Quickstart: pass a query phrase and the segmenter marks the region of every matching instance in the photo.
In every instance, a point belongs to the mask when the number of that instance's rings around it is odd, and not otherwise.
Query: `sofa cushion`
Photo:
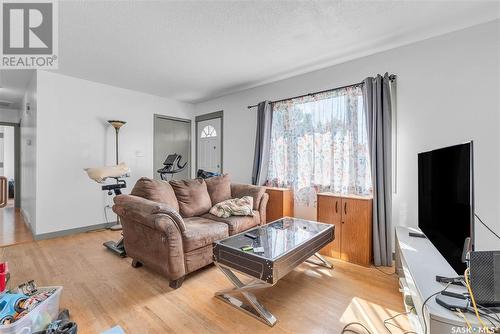
[[[266,190],[266,188],[262,186],[249,185],[245,184],[239,184],[231,183],[231,198],[240,198],[244,196],[253,196],[253,208],[255,211],[259,209],[261,199]]]
[[[145,177],[141,177],[136,183],[131,191],[131,195],[137,196],[156,202],[165,204],[170,207],[179,212],[179,205],[176,196],[172,187],[167,181],[155,180]]]
[[[208,192],[211,199],[212,205],[214,205],[223,201],[227,200],[231,198],[231,185],[230,178],[228,174],[224,174],[224,175],[212,177],[205,179],[207,187]]]
[[[185,253],[211,244],[216,241],[226,238],[228,235],[228,225],[224,223],[200,217],[193,217],[184,219],[186,229],[183,234],[183,244]]]
[[[227,224],[229,231],[229,235],[233,235],[242,232],[258,225],[259,225],[260,221],[259,212],[254,210],[253,216],[232,216],[225,218],[221,218],[216,216],[209,213],[202,216],[204,218],[220,222]]]
[[[208,212],[211,207],[211,201],[208,193],[206,184],[203,179],[192,179],[188,180],[174,180],[170,182],[179,203],[180,212],[182,217],[188,217],[199,216]]]

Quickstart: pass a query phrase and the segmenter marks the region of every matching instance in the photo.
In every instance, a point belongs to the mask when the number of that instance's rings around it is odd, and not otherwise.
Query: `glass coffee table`
[[[215,296],[222,300],[271,326],[278,321],[257,299],[252,291],[273,286],[283,277],[303,262],[308,262],[331,269],[332,265],[317,253],[322,248],[334,239],[334,225],[326,224],[295,218],[286,217],[268,224],[260,226],[215,242],[213,251],[215,263],[235,287],[217,292]],[[250,278],[249,283],[244,283],[236,276],[235,271]],[[241,295],[245,299],[240,299],[234,295]],[[316,260],[310,260],[315,255]]]

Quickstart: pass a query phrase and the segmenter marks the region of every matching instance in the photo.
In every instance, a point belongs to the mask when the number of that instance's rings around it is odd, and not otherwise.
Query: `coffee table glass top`
[[[272,223],[254,228],[247,231],[222,240],[218,242],[219,244],[243,251],[242,248],[248,246],[252,247],[253,249],[245,252],[271,260],[273,260],[293,249],[317,235],[332,229],[331,225],[319,223],[302,219],[286,217]],[[263,247],[262,252],[258,252],[254,249]],[[248,235],[254,236],[254,238],[249,237]]]

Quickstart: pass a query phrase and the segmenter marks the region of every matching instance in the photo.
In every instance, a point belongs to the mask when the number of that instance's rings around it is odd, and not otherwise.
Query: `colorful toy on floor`
[[[21,304],[29,297],[21,293],[11,293],[6,289],[9,278],[9,275],[7,262],[2,262],[4,263],[0,263],[0,324],[8,324],[16,320],[16,317],[24,311],[24,309]]]
[[[33,280],[28,281],[28,282],[20,284],[18,287],[19,292],[29,296],[31,296],[37,293],[38,292],[37,287],[37,286]]]
[[[10,277],[10,275],[8,271],[8,266],[7,262],[3,262],[1,263],[0,264],[0,293],[3,293],[6,289],[6,287]]]
[[[11,323],[19,318],[19,314],[23,313],[24,309],[21,304],[28,299],[27,295],[15,293],[5,292],[0,295],[0,324],[7,324]]]

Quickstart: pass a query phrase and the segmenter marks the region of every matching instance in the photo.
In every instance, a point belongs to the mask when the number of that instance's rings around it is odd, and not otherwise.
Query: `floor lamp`
[[[116,165],[120,164],[119,163],[119,131],[122,126],[126,124],[126,122],[125,121],[117,120],[108,120],[108,122],[115,130],[115,147],[116,161]],[[117,220],[115,225],[111,226],[110,229],[115,231],[120,229],[121,231],[122,227],[119,216],[117,216]],[[118,179],[117,182],[118,184]]]

